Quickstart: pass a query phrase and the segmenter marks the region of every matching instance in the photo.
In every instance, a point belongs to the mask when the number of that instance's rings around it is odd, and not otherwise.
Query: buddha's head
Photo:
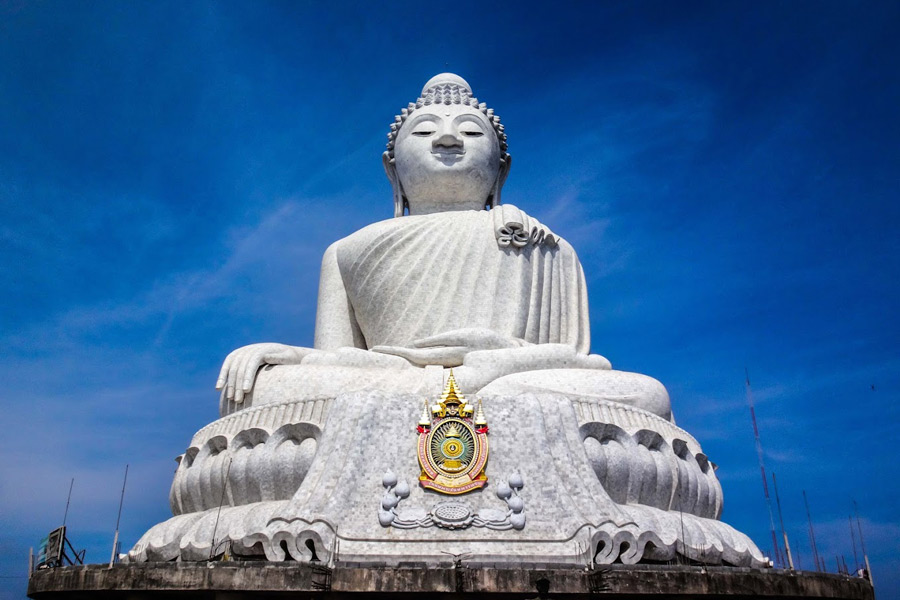
[[[501,188],[508,174],[511,162],[507,149],[506,136],[498,116],[472,96],[471,88],[467,82],[455,74],[445,73],[434,77],[426,83],[420,98],[401,111],[392,125],[386,152],[383,156],[384,167],[393,188],[395,217],[403,216],[405,208],[411,215],[457,210],[479,210],[499,205]]]

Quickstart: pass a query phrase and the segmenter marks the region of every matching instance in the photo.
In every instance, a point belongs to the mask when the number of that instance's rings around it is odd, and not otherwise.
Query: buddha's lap
[[[467,364],[454,369],[454,374],[461,389],[468,397],[511,397],[525,393],[553,393],[574,399],[616,402],[638,408],[671,420],[671,409],[668,394],[664,386],[653,378],[636,373],[602,369],[568,368],[539,368],[510,373],[495,377],[496,372]],[[384,391],[398,394],[413,394],[431,398],[440,394],[445,371],[438,368],[420,368],[409,365],[384,367],[302,364],[298,365],[274,365],[263,368],[258,375],[253,391],[242,404],[224,407],[223,416],[242,409],[267,404],[336,397],[342,394],[363,391]]]
[[[650,412],[671,421],[671,408],[668,394],[664,386],[658,381],[648,376],[637,373],[611,370],[567,369],[546,369],[511,374],[500,378],[483,387],[478,393],[483,396],[513,396],[524,393],[552,393],[582,400],[597,400],[624,404]]]

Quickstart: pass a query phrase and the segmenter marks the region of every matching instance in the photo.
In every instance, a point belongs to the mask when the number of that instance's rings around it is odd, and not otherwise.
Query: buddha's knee
[[[627,404],[647,411],[671,421],[671,406],[667,391],[661,383],[651,377],[637,373],[609,370],[577,369],[550,369],[511,374],[497,379],[480,390],[478,395],[508,395],[520,393],[558,393],[568,396],[594,399]]]

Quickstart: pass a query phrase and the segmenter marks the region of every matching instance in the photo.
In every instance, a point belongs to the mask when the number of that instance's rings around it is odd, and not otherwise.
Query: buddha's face
[[[455,210],[479,210],[484,208],[487,199],[498,180],[500,169],[500,148],[496,133],[483,113],[469,106],[454,104],[450,105],[432,105],[416,109],[399,130],[394,148],[396,174],[412,215]]]

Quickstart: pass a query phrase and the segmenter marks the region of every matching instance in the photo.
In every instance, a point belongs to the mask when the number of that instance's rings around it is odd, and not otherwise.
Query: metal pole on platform
[[[681,491],[679,487],[678,494],[679,508],[679,512],[681,523],[682,552],[682,558],[687,559],[686,539],[685,532],[683,516],[683,510],[681,498]],[[684,564],[688,564],[686,561]],[[677,544],[676,547],[677,550]]]
[[[807,514],[809,527],[809,535],[814,557],[814,561],[817,571],[821,569],[820,559],[818,554],[811,517],[809,506],[805,490],[802,490],[803,496]]]
[[[776,502],[783,539],[790,570],[795,569],[791,550],[786,532],[784,526],[779,494],[777,486],[777,479],[774,470],[772,474],[773,481],[773,485],[776,497]]]
[[[773,546],[773,561],[784,563],[781,557],[776,531],[770,497],[768,487],[766,472],[764,464],[764,457],[756,418],[754,405],[748,371],[745,366],[746,384],[746,394],[751,416],[759,465],[764,487],[764,495],[770,521],[770,528]]]
[[[855,500],[853,500],[854,509],[856,516],[859,535],[868,577],[870,584],[874,587],[874,583],[871,569],[864,542],[863,534],[859,517],[857,504]]]
[[[854,557],[854,574],[859,567],[859,563],[855,540],[855,534],[852,521],[852,517],[848,514],[848,520],[850,529],[852,546]]]
[[[129,465],[127,463],[126,466],[122,489],[121,493],[114,538],[109,566],[111,568],[115,563],[117,556],[119,531],[120,521],[123,503]]]

